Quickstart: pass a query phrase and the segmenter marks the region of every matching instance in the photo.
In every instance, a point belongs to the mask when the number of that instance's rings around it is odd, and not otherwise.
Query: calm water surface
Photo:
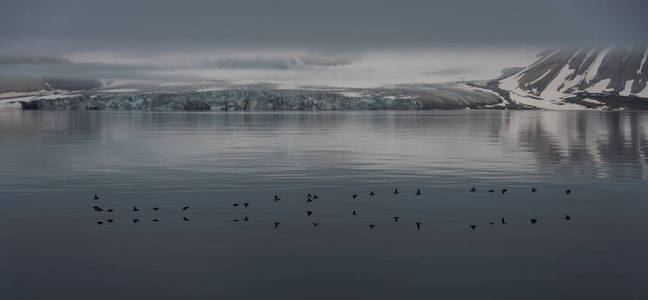
[[[648,299],[648,196],[648,112],[451,111],[445,112],[205,113],[0,112],[0,299],[381,299]],[[307,204],[306,193],[317,193],[321,198]],[[116,210],[112,213],[92,211],[94,205]],[[250,202],[250,208],[232,207],[232,203]],[[507,188],[507,194],[486,192]],[[96,225],[110,217],[116,222]],[[232,222],[247,216],[250,222]],[[422,222],[421,232],[416,230],[415,222]],[[102,199],[89,200],[96,192]],[[282,201],[271,201],[276,193]],[[370,189],[378,194],[369,198]],[[397,187],[401,194],[390,193]]]

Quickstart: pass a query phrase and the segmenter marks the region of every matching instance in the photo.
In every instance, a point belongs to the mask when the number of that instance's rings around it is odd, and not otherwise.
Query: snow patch
[[[600,93],[606,90],[608,88],[607,87],[611,81],[611,79],[605,79],[601,80],[589,88],[586,89],[586,92],[593,93]]]
[[[631,93],[631,88],[633,84],[634,80],[627,80],[625,84],[624,90],[619,93],[619,95],[624,96],[629,96]]]
[[[610,47],[604,49],[599,53],[590,67],[586,72],[586,80],[589,82],[593,80],[596,76],[604,58],[605,58],[611,49]]]
[[[646,50],[643,57],[641,62],[640,65],[639,69],[637,70],[636,74],[642,74],[643,67],[646,62],[648,55],[648,49],[646,49]]]

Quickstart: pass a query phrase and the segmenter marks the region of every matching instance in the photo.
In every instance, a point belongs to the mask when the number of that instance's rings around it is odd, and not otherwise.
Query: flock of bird
[[[316,194],[307,193],[306,202],[313,202],[311,201],[321,198]],[[112,208],[104,209],[95,205],[93,208],[95,212],[101,212],[105,211],[109,213],[115,212]],[[242,203],[233,203],[232,206],[236,207],[241,205],[247,209],[250,205],[249,201]],[[306,217],[309,217],[313,215],[313,211],[309,210],[305,210]],[[421,230],[422,222],[415,222],[417,230]],[[281,223],[275,220],[273,223],[274,228],[278,228]],[[532,224],[536,224],[539,220],[532,218],[528,221]],[[415,192],[415,196],[421,196],[423,192],[419,189]],[[394,223],[398,223],[401,217],[395,216],[393,218]],[[273,201],[280,201],[281,199],[278,195],[274,195]],[[469,228],[474,231],[478,226],[472,223]],[[395,188],[392,194],[400,194],[399,188]],[[137,218],[133,218],[130,220],[134,223],[137,223],[141,220]],[[368,224],[369,229],[372,230],[377,226],[374,224]],[[140,210],[138,207],[134,206],[131,212],[137,212]],[[573,218],[567,214],[563,218],[568,221]],[[104,222],[113,223],[115,219],[108,218]],[[96,194],[91,198],[94,200],[98,200],[101,198]],[[191,221],[185,215],[181,219],[186,222]],[[371,191],[367,194],[370,196],[376,196],[375,191]],[[509,190],[505,188],[500,190],[501,194],[504,194]],[[191,207],[185,206],[180,209],[185,212]],[[507,224],[505,218],[501,217],[501,224]],[[351,199],[356,199],[360,196],[357,194],[353,194]],[[358,215],[356,210],[352,210],[351,215],[356,216]],[[571,194],[571,189],[566,189],[565,194],[567,195]],[[153,206],[152,210],[156,212],[161,208]],[[248,222],[249,218],[246,216],[241,220],[244,222]],[[477,190],[474,186],[468,192],[476,192]],[[151,222],[160,222],[158,218],[153,218]],[[320,224],[313,221],[312,226],[316,227]],[[104,221],[96,221],[96,224],[103,225]],[[531,188],[530,192],[537,192],[537,188]],[[487,191],[492,194],[495,190],[491,189]],[[239,222],[239,219],[233,219],[232,222]],[[494,225],[494,222],[489,222],[489,225]]]

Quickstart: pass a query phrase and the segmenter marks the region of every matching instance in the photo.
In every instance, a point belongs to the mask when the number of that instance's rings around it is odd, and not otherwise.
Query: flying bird
[[[157,219],[152,219],[153,222],[159,222],[159,220]]]
[[[107,219],[106,221],[110,223],[113,223],[115,221],[112,219]]]
[[[471,192],[475,192],[476,191],[476,187],[475,189],[474,185],[470,191]]]
[[[311,211],[307,210],[306,212],[307,216],[310,216],[314,213]]]
[[[487,191],[490,193],[495,192],[493,191],[495,190],[491,189]]]
[[[135,212],[139,210],[137,207],[133,207],[132,211]]]
[[[250,220],[248,218],[246,215],[243,220],[244,221],[246,222]]]
[[[134,223],[136,223],[140,220],[138,219],[132,219],[133,224]]]
[[[97,221],[96,223],[100,225],[104,224],[103,223],[102,221]]]
[[[93,209],[98,212],[101,211],[103,211],[103,209],[97,206],[93,206]]]
[[[509,190],[505,189],[502,189],[501,192],[503,194],[507,192]]]
[[[189,206],[186,206],[182,208],[182,210],[186,210],[189,209]]]
[[[489,222],[489,225],[494,225],[494,222]]]
[[[375,226],[376,225],[372,224],[367,225],[369,226],[370,230],[371,230],[375,228]]]
[[[393,193],[394,194],[399,194],[399,191],[396,187]]]
[[[399,222],[397,221],[401,218],[397,216],[395,216],[393,217],[394,221],[395,222]]]
[[[422,229],[421,228],[421,222],[416,222],[417,231],[418,230]]]
[[[571,217],[569,215],[565,215],[565,220],[571,220]]]
[[[536,224],[537,223],[537,219],[533,218],[531,219],[530,220],[531,225],[532,224]]]
[[[375,196],[376,195],[374,191],[370,191],[369,196]]]
[[[421,193],[420,189],[418,189],[415,195],[418,196],[422,195],[422,191]]]
[[[186,217],[183,217],[184,222],[185,221],[189,221],[190,220]]]
[[[537,192],[536,188],[532,188],[531,191],[532,192]]]
[[[565,191],[565,195],[566,193],[567,195],[571,193],[571,191],[572,190],[568,189]]]
[[[507,224],[505,221],[504,217],[501,218],[501,223],[503,224]]]
[[[474,231],[476,229],[476,225],[470,225],[470,228]]]
[[[358,198],[358,194],[353,194],[352,197],[353,199],[357,199]]]
[[[250,203],[247,202],[243,204],[246,209],[248,207]]]
[[[276,195],[275,194],[273,199],[274,201],[278,201],[281,199]]]
[[[312,223],[313,227],[317,227],[319,224],[315,222]]]
[[[231,220],[234,222],[238,222],[240,220],[236,219]]]
[[[280,224],[280,222],[274,222],[274,228],[278,228],[278,227]]]
[[[319,196],[316,194],[314,194],[313,199],[319,199]]]
[[[238,206],[240,205],[238,203],[235,203],[231,205],[235,207]]]
[[[353,214],[354,216],[358,214],[356,212],[354,209],[352,212],[352,216]]]
[[[107,212],[113,212],[113,209],[108,209]]]
[[[153,209],[154,211],[158,211],[159,209],[159,207],[154,207]]]
[[[92,199],[96,200],[100,199],[98,195],[96,194],[95,193]]]

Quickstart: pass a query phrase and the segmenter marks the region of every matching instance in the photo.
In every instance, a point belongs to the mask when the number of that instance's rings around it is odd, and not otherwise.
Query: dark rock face
[[[575,50],[571,49],[543,52],[535,63],[516,74],[511,76],[518,76],[517,82],[520,89],[527,91],[530,96],[542,97],[543,94],[554,94],[558,93],[574,95],[585,92],[589,89],[596,86],[600,90],[593,93],[604,93],[611,95],[629,96],[636,94],[645,93],[648,79],[648,60],[646,56],[648,52],[646,46],[601,48]],[[552,82],[560,84],[549,87]],[[610,80],[606,85],[605,80]]]

